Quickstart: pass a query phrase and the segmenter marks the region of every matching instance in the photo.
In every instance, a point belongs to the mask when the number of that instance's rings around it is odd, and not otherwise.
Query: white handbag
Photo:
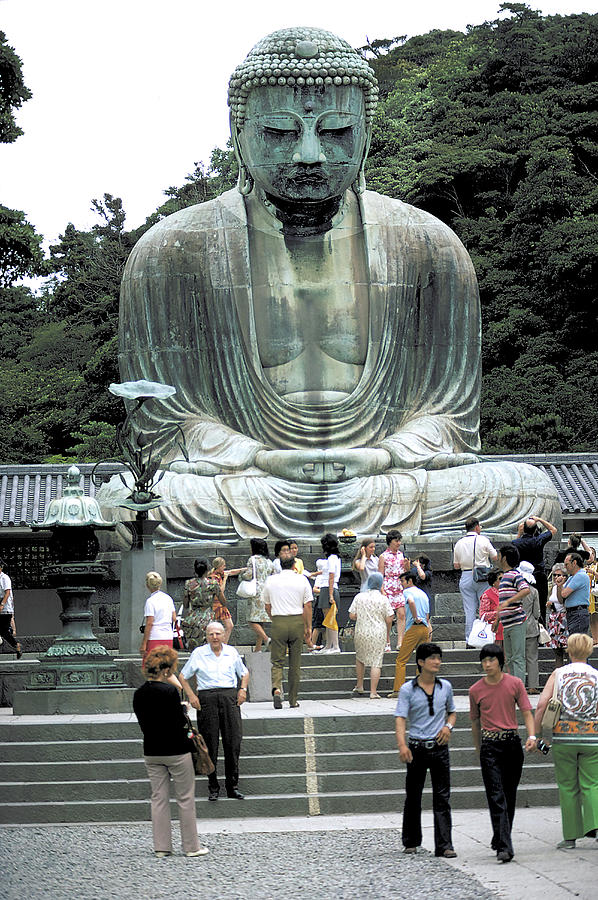
[[[255,565],[255,560],[252,559],[253,576],[251,580],[246,580],[240,579],[236,592],[237,596],[244,599],[254,599],[257,595],[257,581]]]
[[[471,647],[481,648],[487,644],[495,642],[495,636],[491,624],[480,619],[475,619],[468,637],[467,642]]]

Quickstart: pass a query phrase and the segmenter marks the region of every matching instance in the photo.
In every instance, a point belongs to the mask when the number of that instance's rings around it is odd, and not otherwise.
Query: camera
[[[538,739],[536,742],[537,749],[545,755],[547,755],[551,749],[551,745],[547,744],[544,740]]]

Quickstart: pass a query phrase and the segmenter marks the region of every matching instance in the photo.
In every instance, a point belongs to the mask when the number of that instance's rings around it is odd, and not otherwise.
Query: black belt
[[[432,749],[436,747],[440,746],[435,739],[425,740],[409,739],[409,746],[414,746],[412,747],[419,748]]]
[[[589,604],[579,604],[579,605],[572,607],[566,607],[566,612],[571,612],[578,609],[588,609],[589,611]]]
[[[236,696],[238,689],[237,687],[215,687],[217,688],[201,689],[196,692],[198,696],[202,694],[211,694],[224,692],[228,692]]]

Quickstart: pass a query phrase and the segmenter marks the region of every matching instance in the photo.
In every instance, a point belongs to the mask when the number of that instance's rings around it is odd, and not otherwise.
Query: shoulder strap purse
[[[552,698],[549,700],[542,719],[542,727],[551,729],[552,730],[559,719],[561,714],[562,706],[561,702],[558,698],[558,670],[555,670],[555,676]]]
[[[206,743],[203,737],[192,723],[183,706],[183,710],[185,721],[185,731],[191,745],[190,750],[196,775],[209,775],[215,771],[214,765],[209,755]]]
[[[252,571],[253,575],[251,580],[246,580],[240,579],[236,592],[237,596],[244,599],[251,599],[257,597],[257,579],[255,562],[255,558],[252,556]]]
[[[474,539],[474,543],[472,565],[472,577],[474,582],[479,583],[487,582],[491,567],[487,566],[476,566],[475,558],[476,552],[476,548],[477,534]]]

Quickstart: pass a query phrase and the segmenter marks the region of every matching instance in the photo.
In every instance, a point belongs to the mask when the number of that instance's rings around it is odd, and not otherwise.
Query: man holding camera
[[[512,541],[519,551],[520,560],[532,563],[534,567],[533,573],[539,597],[541,622],[546,623],[546,605],[548,594],[548,580],[545,572],[543,551],[545,546],[557,533],[557,527],[537,516],[532,515],[520,523],[518,530],[518,537]]]

